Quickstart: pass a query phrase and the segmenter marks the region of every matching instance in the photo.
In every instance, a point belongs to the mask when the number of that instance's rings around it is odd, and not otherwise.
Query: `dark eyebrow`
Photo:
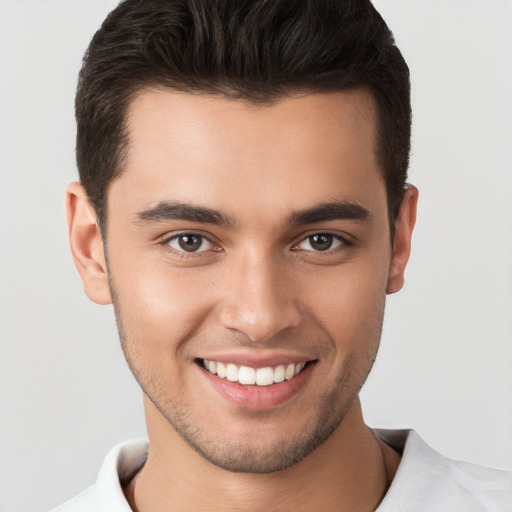
[[[162,201],[155,206],[137,213],[137,222],[160,222],[170,220],[182,220],[200,223],[204,223],[231,227],[235,225],[235,220],[219,211],[211,208],[197,206],[179,202]],[[286,223],[290,225],[302,225],[334,220],[351,220],[362,221],[371,217],[370,212],[359,204],[345,201],[339,202],[334,201],[320,204],[306,209],[293,212],[288,218]]]
[[[136,222],[160,222],[170,220],[180,220],[226,226],[233,226],[235,223],[233,219],[217,210],[205,207],[197,206],[179,202],[162,201],[155,206],[145,210],[141,211],[136,214],[137,219]]]
[[[356,203],[344,201],[339,202],[335,201],[333,202],[323,203],[309,208],[292,213],[289,217],[287,222],[291,225],[300,225],[309,224],[333,220],[346,220],[363,221],[371,218],[370,212],[362,206]]]

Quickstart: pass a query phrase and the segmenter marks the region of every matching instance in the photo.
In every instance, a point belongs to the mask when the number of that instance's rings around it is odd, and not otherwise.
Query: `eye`
[[[343,244],[345,242],[338,236],[326,233],[317,233],[307,237],[296,246],[298,249],[310,251],[321,252],[327,251],[335,248]]]
[[[213,244],[205,237],[201,235],[190,233],[184,233],[175,236],[170,239],[167,243],[171,248],[179,252],[195,253],[200,252],[206,251],[212,248]]]

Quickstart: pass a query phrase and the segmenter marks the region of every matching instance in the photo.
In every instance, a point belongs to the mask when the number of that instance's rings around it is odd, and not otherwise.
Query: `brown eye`
[[[204,237],[200,235],[189,233],[185,233],[174,237],[168,242],[171,247],[176,250],[180,252],[189,252],[187,253],[201,252],[207,250],[211,248],[211,242]]]
[[[310,237],[310,244],[313,249],[319,251],[324,251],[330,249],[333,243],[333,239],[332,235],[318,234]]]
[[[333,249],[341,245],[344,241],[339,237],[331,234],[325,233],[317,233],[306,238],[297,246],[303,250],[318,252],[323,252],[328,250]]]

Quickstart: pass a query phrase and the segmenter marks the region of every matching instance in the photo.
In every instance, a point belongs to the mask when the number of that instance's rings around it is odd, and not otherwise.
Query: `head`
[[[204,459],[231,471],[272,472],[292,465],[355,424],[354,403],[375,359],[379,343],[386,295],[401,289],[415,217],[416,191],[405,187],[410,131],[408,70],[384,22],[368,1],[259,2],[127,0],[114,10],[94,37],[84,61],[76,102],[78,129],[77,157],[82,185],[71,185],[68,194],[68,215],[72,250],[88,296],[97,303],[114,303],[123,351],[134,374],[145,393],[149,437],[184,442]]]
[[[77,162],[81,181],[96,212],[102,229],[106,227],[108,192],[111,182],[123,172],[123,162],[129,139],[126,126],[127,112],[134,98],[143,90],[159,88],[245,100],[257,104],[272,103],[288,95],[366,89],[375,101],[377,120],[377,157],[386,187],[390,225],[392,230],[404,195],[409,158],[411,126],[410,89],[408,68],[386,24],[369,0],[250,1],[198,0],[124,0],[107,18],[92,40],[85,56],[80,76],[76,100],[77,135]]]

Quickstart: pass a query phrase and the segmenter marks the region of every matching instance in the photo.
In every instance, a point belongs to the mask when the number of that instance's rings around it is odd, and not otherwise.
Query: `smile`
[[[295,363],[284,364],[259,368],[254,368],[247,366],[241,366],[231,363],[224,363],[202,359],[203,366],[212,374],[232,382],[237,382],[242,385],[268,386],[290,380],[299,374],[305,367],[307,363],[306,361]]]

